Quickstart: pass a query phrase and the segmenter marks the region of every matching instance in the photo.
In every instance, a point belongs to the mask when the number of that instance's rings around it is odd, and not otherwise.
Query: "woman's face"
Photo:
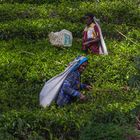
[[[83,64],[79,66],[78,71],[81,73],[85,70],[88,64],[88,62],[84,62]]]
[[[92,22],[92,18],[90,17],[86,17],[86,19],[85,20],[87,25],[89,26]]]

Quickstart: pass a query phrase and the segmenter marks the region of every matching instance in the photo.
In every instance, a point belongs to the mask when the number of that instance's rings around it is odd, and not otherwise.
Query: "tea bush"
[[[134,88],[129,87],[129,81],[133,75],[137,75],[139,68],[135,68],[135,60],[136,56],[139,57],[139,39],[140,35],[139,22],[139,1],[135,0],[123,1],[109,1],[105,0],[97,2],[92,0],[88,1],[64,1],[47,1],[45,0],[41,1],[23,0],[25,1],[2,0],[0,7],[0,86],[0,139],[21,140],[33,140],[56,139],[66,140],[89,139],[94,137],[94,139],[118,139],[125,139],[127,134],[133,134],[135,119],[140,100],[139,89],[138,87]],[[54,102],[50,107],[44,109],[39,106],[39,94],[45,82],[65,69],[69,62],[79,55],[85,55],[81,50],[81,38],[84,25],[79,19],[87,12],[92,12],[100,18],[101,25],[106,44],[109,52],[109,56],[104,56],[88,55],[89,65],[82,76],[82,82],[90,83],[94,88],[90,91],[82,91],[87,97],[87,101],[83,103],[79,101],[76,102],[63,108],[57,108]],[[48,33],[58,31],[64,28],[70,30],[73,34],[74,40],[71,48],[58,48],[51,45],[48,39]],[[134,84],[133,79],[130,83]]]
[[[140,91],[140,58],[138,57],[136,57],[135,60],[137,71],[137,75],[132,76],[129,81],[130,86],[135,87],[133,88],[138,88]]]
[[[111,140],[123,140],[125,139],[130,135],[134,134],[134,130],[130,129],[132,128],[122,126],[116,125],[112,123],[105,124],[103,123],[92,123],[89,128],[88,127],[84,133],[84,136],[82,133],[81,140],[92,140],[94,137],[94,140],[100,140],[104,139]]]

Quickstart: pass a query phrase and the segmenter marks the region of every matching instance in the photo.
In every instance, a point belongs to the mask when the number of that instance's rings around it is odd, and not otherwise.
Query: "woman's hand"
[[[91,85],[87,85],[86,88],[87,90],[91,90],[92,88],[92,86]]]
[[[89,43],[98,42],[101,40],[98,38],[94,38],[96,39],[91,39],[86,41],[86,42],[83,43],[83,45],[87,46],[91,44]]]
[[[86,96],[82,94],[80,94],[80,100],[85,101],[86,100]]]

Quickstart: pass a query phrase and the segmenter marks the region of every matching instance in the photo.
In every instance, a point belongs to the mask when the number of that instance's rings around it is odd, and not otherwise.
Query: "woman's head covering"
[[[88,61],[88,58],[84,56],[78,56],[77,59],[76,57],[74,61],[78,61],[77,62],[74,66],[71,71],[72,72],[78,69],[80,65],[84,64],[83,63]]]

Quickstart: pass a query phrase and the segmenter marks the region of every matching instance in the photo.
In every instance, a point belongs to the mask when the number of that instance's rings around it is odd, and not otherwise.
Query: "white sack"
[[[65,29],[64,29],[59,32],[51,32],[49,35],[49,39],[52,45],[57,46],[63,46],[68,47],[72,46],[72,39],[73,41],[72,33],[69,31]]]

